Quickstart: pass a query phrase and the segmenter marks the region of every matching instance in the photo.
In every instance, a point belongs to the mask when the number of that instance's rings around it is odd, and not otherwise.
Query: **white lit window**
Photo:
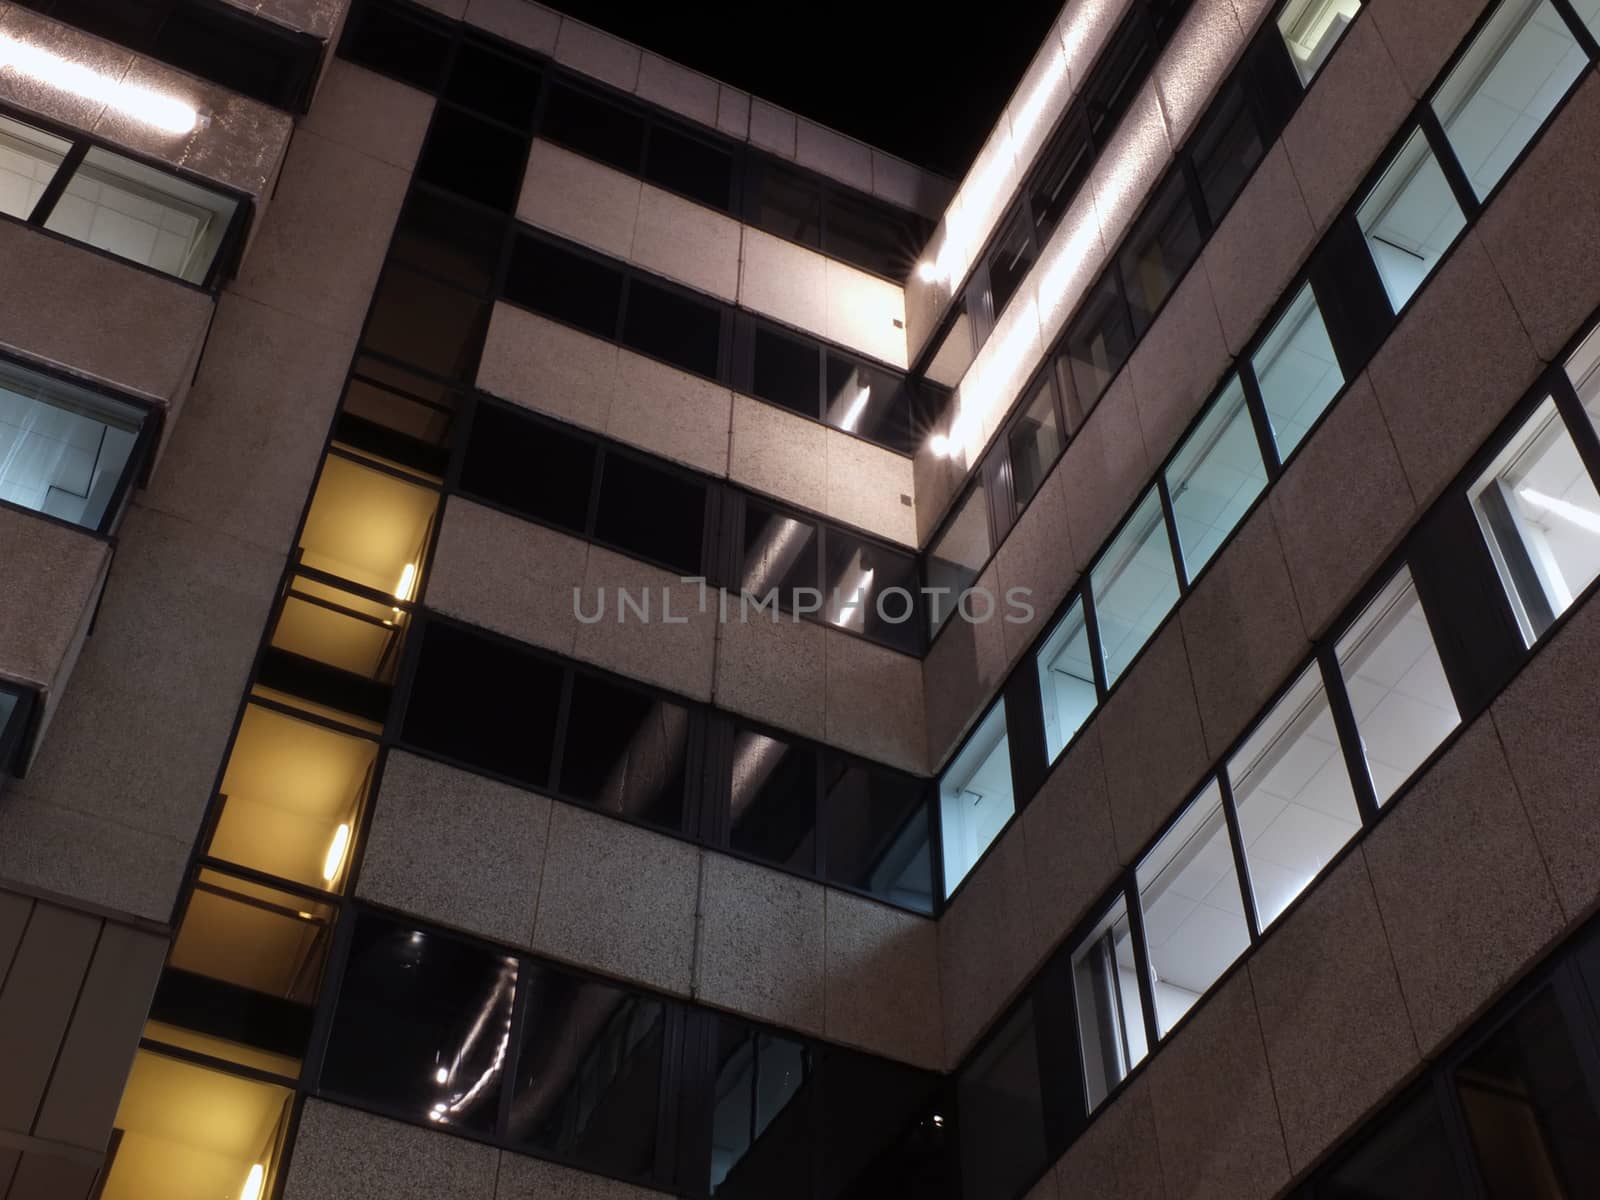
[[[1358,210],[1358,220],[1394,310],[1397,314],[1421,285],[1466,225],[1466,219],[1421,128],[1410,136]]]
[[[70,142],[6,117],[0,117],[0,212],[24,220],[28,218],[70,147]]]
[[[1091,1111],[1100,1105],[1111,1091],[1147,1054],[1148,1048],[1126,902],[1120,898],[1073,954],[1072,972],[1088,1106]]]
[[[1349,23],[1360,9],[1360,0],[1292,0],[1278,17],[1278,26],[1303,84],[1309,84]]]
[[[1038,654],[1037,661],[1048,759],[1053,762],[1096,708],[1098,701],[1082,599],[1075,602],[1051,632]]]
[[[1114,684],[1178,600],[1179,591],[1176,570],[1158,493],[1152,488],[1091,571],[1091,587],[1107,685]]]
[[[1302,288],[1251,358],[1280,460],[1287,459],[1344,384],[1344,377],[1310,283]]]
[[[990,710],[940,779],[941,827],[946,896],[953,891],[1016,812],[1003,701]]]
[[[1166,473],[1180,546],[1189,579],[1193,579],[1225,540],[1266,485],[1266,474],[1245,396],[1237,377],[1233,377],[1194,431],[1180,447]]]

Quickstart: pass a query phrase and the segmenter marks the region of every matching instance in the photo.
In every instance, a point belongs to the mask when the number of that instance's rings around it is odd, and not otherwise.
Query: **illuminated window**
[[[1004,705],[1003,701],[992,708],[940,778],[941,826],[946,896],[953,891],[1003,829],[1016,810]]]
[[[1088,1106],[1091,1111],[1104,1101],[1111,1090],[1148,1054],[1148,1044],[1126,901],[1121,896],[1072,955],[1072,974]]]
[[[410,612],[398,606],[399,595],[376,600],[301,574],[290,578],[257,675],[258,694],[274,696],[347,724],[378,731],[386,718]],[[395,591],[414,592],[414,584]]]
[[[1292,0],[1278,16],[1278,26],[1302,82],[1308,85],[1328,56],[1344,30],[1360,9],[1360,0]]]
[[[1092,651],[1086,626],[1082,600],[1078,598],[1051,632],[1038,654],[1037,659],[1048,759],[1053,762],[1096,708],[1098,701],[1092,661]]]
[[[71,142],[6,117],[0,117],[0,212],[24,220],[28,219],[71,146]]]
[[[1165,474],[1187,576],[1192,580],[1216,552],[1266,485],[1266,473],[1243,390],[1235,376],[1175,455]]]
[[[1178,600],[1179,590],[1176,568],[1158,493],[1152,488],[1090,572],[1093,600],[1107,687],[1114,685]]]
[[[335,455],[325,459],[300,540],[300,563],[403,600],[415,599],[418,576],[431,536],[438,493]]]
[[[1466,218],[1422,129],[1413,132],[1357,211],[1358,220],[1394,311],[1398,313],[1430,274],[1466,225]]]
[[[1344,378],[1311,284],[1303,286],[1278,322],[1270,330],[1251,359],[1280,461],[1287,459],[1344,384]]]

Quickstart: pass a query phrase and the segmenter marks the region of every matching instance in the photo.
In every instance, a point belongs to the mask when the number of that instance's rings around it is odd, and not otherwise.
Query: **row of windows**
[[[300,1091],[645,1185],[723,1199],[864,1200],[912,1185],[920,1196],[943,1194],[952,1144],[937,1106],[939,1076],[840,1047],[811,1041],[368,909],[202,870],[190,899],[115,1124],[121,1136],[104,1194],[110,1200],[135,1200],[185,1180],[184,1196],[272,1196],[283,1166],[286,1119]],[[198,1112],[209,1116],[176,1140],[168,1130],[173,1111]],[[216,1069],[243,1060],[261,1074],[246,1078]],[[249,939],[256,956],[240,956],[230,938]],[[326,1014],[326,1032],[311,1036],[317,1011]],[[300,1056],[314,1040],[316,1047],[303,1071]]]
[[[231,193],[97,145],[78,135],[0,113],[0,213],[198,286],[211,287],[232,267],[251,208],[247,201]]]
[[[752,149],[670,117],[637,100],[624,96],[401,0],[361,0],[352,11],[340,51],[346,58],[438,95],[443,103],[463,109],[462,123],[492,154],[493,132],[481,117],[500,127],[503,141],[537,136],[825,254],[903,283],[933,227],[923,218],[783,164]],[[513,203],[522,176],[499,171],[496,193]],[[481,175],[488,174],[481,154],[476,162],[460,162],[462,169]]]
[[[294,31],[235,5],[192,0],[19,0],[24,6],[263,103],[290,112],[307,111],[322,57],[322,42],[316,37]]]
[[[1600,331],[1559,368],[1551,371],[1422,521],[1411,538],[1181,809],[1031,984],[1027,996],[961,1070],[961,1090],[978,1104],[995,1093],[1026,1096],[1031,1117],[1002,1128],[962,1130],[967,1200],[1007,1196],[1038,1174],[1193,1007],[1390,806],[1458,728],[1481,713],[1523,665],[1559,615],[1592,590],[1600,569]],[[1003,726],[993,761],[978,769],[976,786],[1011,787]],[[1048,712],[1050,692],[1070,693],[1075,685],[1041,669],[1038,694]],[[1009,716],[1022,691],[1012,687],[997,712]],[[953,835],[947,786],[944,826],[948,859]],[[1076,1036],[1046,1038],[1042,1029],[1064,1023]]]

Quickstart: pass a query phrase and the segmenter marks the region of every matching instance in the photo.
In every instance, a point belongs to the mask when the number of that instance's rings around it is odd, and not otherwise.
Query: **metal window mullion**
[[[1082,605],[1084,623],[1094,684],[1097,692],[1096,709],[1105,702],[1109,689],[1109,685],[1106,677],[1103,653],[1099,632],[1097,615],[1093,595],[1091,572],[1087,569],[1084,573],[1084,584],[1078,590],[1077,596]]]
[[[1271,427],[1270,417],[1266,409],[1264,394],[1257,379],[1252,359],[1240,358],[1235,373],[1245,397],[1246,409],[1250,418],[1269,487],[1282,471],[1282,464]]]
[[[1600,61],[1600,41],[1573,7],[1570,0],[1548,0],[1567,24],[1573,36],[1593,64]]]
[[[1323,679],[1324,692],[1335,727],[1353,794],[1363,826],[1370,828],[1379,817],[1379,806],[1365,755],[1364,747],[1337,656],[1334,640],[1330,638],[1318,649],[1316,661]]]
[[[1259,943],[1261,936],[1260,919],[1250,875],[1247,851],[1232,789],[1226,770],[1219,767],[1216,775],[1231,851],[1235,866],[1236,882],[1245,914],[1249,939],[1252,946]]]
[[[516,1073],[522,1051],[528,1016],[530,987],[528,977],[534,964],[528,959],[509,955],[516,961],[517,977],[505,1059],[506,1068],[499,1083],[500,1091],[495,1128],[498,1137],[508,1143],[511,1139],[510,1123],[516,1088]]]
[[[1175,511],[1167,481],[1166,472],[1164,468],[1157,477],[1156,481],[1164,525],[1169,541],[1169,547],[1173,563],[1180,601],[1190,590],[1190,582],[1184,560],[1176,520]]]
[[[1596,490],[1600,492],[1600,433],[1596,430],[1594,417],[1587,410],[1563,364],[1556,364],[1548,372],[1549,392]]]
[[[82,164],[91,146],[87,139],[77,139],[73,143],[42,193],[26,221],[32,227],[44,227],[66,189]]]
[[[1137,866],[1129,866],[1124,874],[1123,895],[1129,923],[1146,1039],[1146,1058],[1154,1053],[1160,1038],[1156,1017],[1153,984],[1153,967],[1146,938],[1137,879]],[[1113,985],[1121,992],[1113,974]],[[1130,1054],[1129,1071],[1134,1066]]]
[[[1482,205],[1431,103],[1425,100],[1419,107],[1418,124],[1445,176],[1457,203],[1468,225],[1474,223],[1482,209]]]

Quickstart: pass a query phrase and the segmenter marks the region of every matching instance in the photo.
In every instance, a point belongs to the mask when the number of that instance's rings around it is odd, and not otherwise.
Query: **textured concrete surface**
[[[1230,365],[1206,271],[1197,265],[1190,268],[1130,357],[1127,371],[1137,403],[1139,422],[1151,459],[1163,459],[1198,412]]]
[[[476,382],[478,387],[496,396],[596,432],[604,432],[615,389],[620,349],[611,343],[501,302],[494,305]]]
[[[830,517],[910,548],[917,545],[916,511],[913,503],[906,503],[906,497],[915,498],[912,464],[904,457],[838,430],[826,429],[826,502],[823,511]]]
[[[1106,1200],[1165,1200],[1168,1194],[1162,1173],[1149,1081],[1141,1076],[1106,1107],[1057,1164],[1055,1173],[1062,1198],[1087,1197]]]
[[[1106,392],[1067,448],[1057,470],[1066,474],[1065,498],[1072,544],[1079,559],[1088,564],[1127,513],[1152,473],[1139,422],[1135,397],[1127,372],[1122,372]]]
[[[312,1098],[306,1101],[283,1194],[285,1200],[432,1200],[447,1196],[454,1200],[494,1200],[499,1154],[493,1147],[373,1116]]]
[[[1157,88],[1172,142],[1181,146],[1245,44],[1233,0],[1198,0],[1174,33],[1154,70]]]
[[[927,753],[921,661],[832,628],[826,630],[826,741],[834,746],[913,772],[923,772]]]
[[[699,700],[711,699],[718,614],[709,597],[706,612],[699,611],[700,585],[680,582],[681,575],[593,545],[589,550],[583,592],[590,603],[602,590],[609,602],[604,621],[579,625],[573,652],[578,657],[622,674]],[[619,590],[624,588],[635,601],[648,594],[650,620],[645,621],[629,610],[621,620]],[[664,604],[670,606],[671,621],[665,619]]]
[[[829,443],[827,427],[767,403],[737,393],[733,394],[728,469],[730,480],[817,513],[825,511],[828,492],[827,450]]]
[[[857,1046],[885,1056],[937,1071],[943,1064],[942,1010],[940,1000],[937,926],[932,920],[835,889],[825,890],[826,944],[825,1035],[831,1040]]]
[[[615,258],[626,260],[632,251],[644,185],[636,178],[541,139],[533,140],[517,209],[517,218]]]
[[[301,119],[301,128],[334,142],[409,172],[414,168],[433,110],[433,100],[426,94],[337,57],[329,57],[312,109]]]
[[[1030,621],[1000,621],[1008,661],[1015,660],[1040,632],[1076,582],[1082,563],[1071,540],[1067,499],[1068,475],[1058,467],[1053,469],[996,552],[995,563],[1002,601],[1015,587],[1029,589],[1024,599],[1035,609]]]

